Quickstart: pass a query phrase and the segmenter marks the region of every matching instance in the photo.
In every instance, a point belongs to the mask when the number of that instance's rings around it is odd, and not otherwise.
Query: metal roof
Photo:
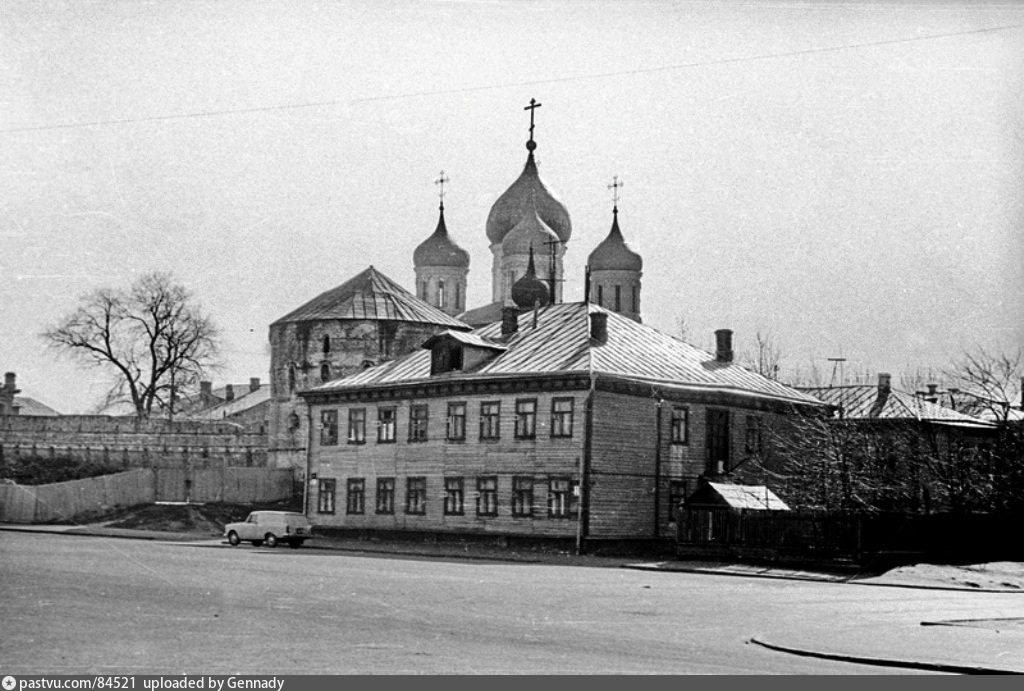
[[[791,510],[788,506],[766,486],[760,485],[744,485],[708,482],[706,486],[699,489],[687,501],[697,503],[706,503],[706,498],[700,495],[708,493],[707,487],[721,499],[723,503],[734,509],[775,510]]]
[[[593,373],[669,387],[730,392],[803,404],[822,405],[817,399],[753,372],[736,363],[721,363],[711,354],[621,315],[588,303],[565,303],[543,307],[535,312],[531,310],[519,314],[517,333],[502,337],[500,321],[490,324],[471,333],[485,342],[502,343],[508,349],[470,371],[444,373],[449,378],[507,377],[565,373]],[[312,390],[320,392],[430,380],[431,358],[429,351],[421,350],[407,356],[322,385]],[[607,339],[601,344],[590,339],[590,315],[593,311],[607,313]]]
[[[241,394],[237,394],[233,400],[225,401],[204,409],[184,415],[189,419],[198,420],[218,420],[230,417],[269,402],[271,397],[270,384],[262,384],[257,390],[253,391],[246,385]]]
[[[19,408],[18,416],[45,416],[49,417],[62,415],[58,411],[30,397],[14,396],[14,406]]]
[[[421,346],[425,349],[432,348],[433,344],[442,339],[450,339],[471,346],[486,349],[503,351],[509,348],[502,343],[487,340],[475,333],[458,332],[450,330],[446,330],[426,340]]]
[[[443,325],[462,330],[470,330],[469,326],[411,294],[391,279],[371,266],[340,286],[325,292],[279,319],[273,324],[334,319],[402,321]]]
[[[984,428],[991,427],[991,423],[931,402],[913,394],[893,389],[883,392],[877,385],[865,384],[834,387],[801,387],[801,391],[808,393],[829,404],[843,410],[843,418],[849,420],[864,419],[897,421],[902,420],[924,421],[955,426]]]

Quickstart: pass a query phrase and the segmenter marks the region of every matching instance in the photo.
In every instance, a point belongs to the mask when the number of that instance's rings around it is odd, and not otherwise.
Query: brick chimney
[[[225,384],[225,401],[229,402],[234,400],[234,389],[232,384]]]
[[[18,407],[14,405],[14,396],[20,392],[16,385],[16,374],[13,372],[7,372],[4,376],[4,383],[2,388],[0,388],[0,415],[18,415]]]
[[[716,343],[716,361],[726,363],[732,362],[734,355],[732,347],[732,330],[726,329],[720,329],[715,331]]]
[[[249,389],[250,392],[255,392],[259,390],[261,385],[260,382],[260,378],[254,377],[255,378],[250,378]]]
[[[608,334],[607,320],[608,314],[604,312],[594,312],[590,314],[590,336],[592,340],[603,343],[607,340]]]
[[[501,332],[503,336],[509,336],[518,332],[518,314],[519,310],[515,307],[510,306],[502,307],[502,323]]]
[[[891,392],[891,373],[880,372],[878,376],[878,390],[879,394],[887,394]]]

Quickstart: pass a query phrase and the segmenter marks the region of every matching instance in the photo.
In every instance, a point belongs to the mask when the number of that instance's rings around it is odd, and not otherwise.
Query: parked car
[[[307,540],[312,538],[312,528],[307,518],[301,513],[281,511],[252,511],[245,521],[226,525],[224,534],[231,546],[236,546],[243,541],[247,541],[258,547],[262,545],[272,548],[283,541],[293,548],[298,548]]]

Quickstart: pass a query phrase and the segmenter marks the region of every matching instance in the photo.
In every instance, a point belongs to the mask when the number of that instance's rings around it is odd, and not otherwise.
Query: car
[[[244,522],[231,523],[225,526],[224,534],[229,544],[235,546],[244,541],[250,542],[257,547],[264,545],[270,548],[276,547],[279,542],[283,542],[294,548],[298,548],[307,540],[312,539],[312,525],[302,513],[282,511],[252,511]]]

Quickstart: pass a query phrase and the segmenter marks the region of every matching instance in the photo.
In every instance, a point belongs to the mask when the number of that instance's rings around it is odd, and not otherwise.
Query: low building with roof
[[[4,376],[4,382],[0,389],[0,416],[51,417],[60,416],[59,412],[47,405],[33,398],[25,396],[17,396],[22,391],[17,388],[17,375],[13,372],[7,372]]]
[[[734,479],[750,455],[762,452],[761,428],[794,410],[821,411],[824,405],[813,397],[733,363],[730,330],[719,330],[717,353],[709,353],[593,303],[575,302],[520,309],[506,307],[503,320],[471,332],[445,331],[425,341],[417,352],[299,393],[308,402],[315,428],[308,459],[307,515],[318,526],[338,529],[522,536],[573,541],[670,538],[676,505],[698,487],[698,478]]]

